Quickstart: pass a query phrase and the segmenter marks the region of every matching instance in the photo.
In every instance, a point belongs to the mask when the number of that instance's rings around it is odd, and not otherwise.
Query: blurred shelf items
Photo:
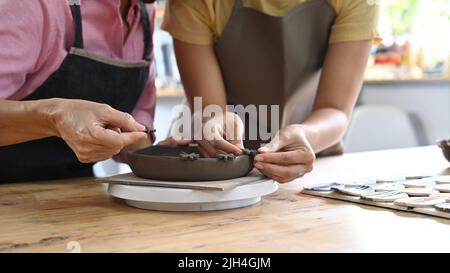
[[[369,81],[413,81],[428,80],[446,81],[450,80],[450,0],[381,0],[382,9],[379,28],[382,39],[381,45],[374,47],[365,78]]]

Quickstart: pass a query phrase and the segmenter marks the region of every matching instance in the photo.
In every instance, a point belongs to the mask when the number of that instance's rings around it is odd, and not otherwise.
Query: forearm
[[[50,117],[51,110],[57,102],[54,98],[48,100],[26,101],[18,101],[0,100],[0,146],[5,146],[57,135]]]
[[[332,44],[328,50],[319,85],[313,112],[302,125],[305,129],[307,138],[315,152],[318,153],[340,142],[345,133],[364,79],[364,73],[372,43],[371,41],[359,41],[353,42]]]
[[[312,113],[303,123],[299,125],[305,133],[307,139],[315,153],[318,153],[340,142],[345,134],[348,124],[348,119],[346,114],[342,111],[338,109],[328,108],[314,110]]]
[[[194,98],[197,97],[202,97],[202,106],[205,107],[209,105],[219,105],[224,111],[227,103],[225,89],[219,65],[212,45],[198,45],[188,44],[180,41],[174,40],[174,46],[178,65],[184,88],[191,107],[193,106]]]

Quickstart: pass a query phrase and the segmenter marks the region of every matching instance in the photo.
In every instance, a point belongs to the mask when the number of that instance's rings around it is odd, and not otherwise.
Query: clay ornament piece
[[[439,193],[440,192],[432,188],[407,188],[401,191],[401,192],[405,193],[410,197],[424,197]]]
[[[199,159],[200,155],[196,153],[191,153],[189,154],[185,152],[181,152],[179,155],[180,158],[184,160],[191,160],[191,161]]]
[[[439,176],[435,178],[436,183],[439,184],[450,184],[450,175],[446,175],[448,176]]]
[[[431,195],[431,197],[437,197],[442,198],[446,200],[446,202],[449,202],[450,204],[450,193],[439,193]]]
[[[434,187],[434,189],[442,193],[450,193],[450,184],[439,184]]]
[[[131,152],[128,155],[130,167],[135,175],[142,178],[167,181],[211,181],[231,179],[246,176],[253,168],[253,157],[245,154],[239,156],[229,155],[224,155],[220,158],[206,158],[202,156],[197,146],[180,146],[158,145]]]
[[[405,207],[418,208],[432,207],[436,205],[436,204],[445,203],[445,199],[437,197],[408,197],[410,198],[405,198],[396,200],[394,203],[396,205]]]
[[[258,151],[257,150],[245,149],[243,150],[243,154],[253,157],[255,157],[258,153]]]
[[[423,178],[421,179],[415,179],[407,180],[399,182],[408,188],[419,188],[430,187],[435,185],[435,183],[432,179],[428,178]]]
[[[374,192],[374,189],[369,186],[365,185],[358,185],[354,186],[350,185],[343,185],[345,186],[332,187],[332,189],[344,194],[354,196],[361,196],[364,194],[370,193]]]
[[[399,191],[386,191],[382,192],[376,192],[364,194],[360,198],[363,199],[376,202],[392,202],[398,199],[405,198],[409,197],[408,196],[408,195]]]
[[[435,205],[435,208],[441,211],[450,213],[450,203],[442,203]]]
[[[378,192],[387,191],[392,191],[401,190],[405,189],[405,186],[401,184],[397,183],[382,183],[372,186],[373,189]]]
[[[223,161],[231,160],[235,160],[236,158],[237,157],[233,154],[220,154],[216,157],[220,160],[225,160]]]

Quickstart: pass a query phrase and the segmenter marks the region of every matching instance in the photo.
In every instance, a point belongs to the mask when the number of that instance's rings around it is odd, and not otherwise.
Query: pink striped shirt
[[[73,42],[74,36],[73,20],[67,0],[0,0],[0,99],[21,100],[30,94],[46,81],[59,67],[65,58]],[[83,19],[83,32],[85,49],[96,54],[123,60],[142,60],[144,51],[143,32],[137,0],[133,0],[127,16],[127,21],[130,27],[129,35],[124,43],[123,39],[122,20],[119,9],[120,0],[82,0],[81,10]],[[156,99],[154,61],[150,70],[149,80],[132,114],[138,121],[148,126],[152,126]],[[147,5],[151,21],[155,19],[155,5]]]

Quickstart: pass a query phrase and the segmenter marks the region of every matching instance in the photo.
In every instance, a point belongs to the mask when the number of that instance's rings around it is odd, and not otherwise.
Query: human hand
[[[57,99],[56,102],[49,111],[50,116],[56,135],[62,138],[75,153],[80,162],[85,163],[91,163],[105,160],[119,153],[124,147],[144,141],[147,137],[144,126],[135,121],[131,115],[114,109],[108,105],[82,100],[77,100]]]
[[[313,171],[313,164],[315,160],[315,154],[306,137],[303,127],[300,125],[290,125],[280,130],[272,141],[267,145],[258,150],[259,154],[255,157],[255,167],[266,176],[271,178],[281,183],[286,183],[303,176],[307,173]]]
[[[237,155],[241,155],[244,148],[242,139],[244,130],[243,122],[237,114],[230,112],[226,112],[224,116],[216,116],[207,121],[203,125],[203,139],[196,142],[199,144],[199,149],[205,157],[216,157],[220,154],[224,154],[231,153]]]

